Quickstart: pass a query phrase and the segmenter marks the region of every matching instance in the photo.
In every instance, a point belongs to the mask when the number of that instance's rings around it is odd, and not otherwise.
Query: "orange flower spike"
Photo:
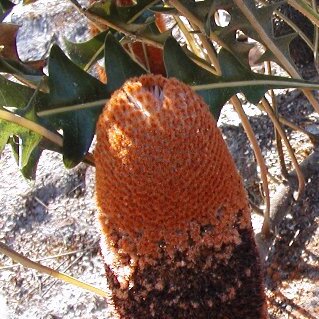
[[[119,90],[114,93],[99,119],[97,126],[97,145],[94,153],[96,166],[96,195],[102,232],[102,243],[108,279],[113,295],[113,301],[120,318],[218,318],[256,319],[266,318],[265,300],[258,255],[253,234],[245,191],[231,156],[207,106],[200,97],[193,92],[191,88],[175,79],[167,79],[158,75],[147,75],[128,80]],[[156,287],[161,287],[159,294]]]

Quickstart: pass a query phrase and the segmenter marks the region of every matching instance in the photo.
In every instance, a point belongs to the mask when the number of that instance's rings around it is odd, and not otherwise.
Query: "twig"
[[[253,150],[258,164],[260,168],[260,172],[262,183],[263,190],[265,197],[265,208],[263,228],[263,234],[266,236],[270,235],[270,199],[268,182],[267,175],[267,168],[259,146],[254,133],[246,115],[243,109],[240,101],[235,94],[230,100],[239,116],[241,120],[243,126],[248,138],[252,145]]]
[[[178,16],[174,16],[175,22],[176,20],[177,25],[184,36],[187,44],[192,52],[196,55],[200,57],[201,53],[202,53],[194,39],[195,38],[191,36],[191,34],[183,22]]]
[[[264,213],[262,209],[257,206],[259,205],[256,205],[253,201],[249,199],[249,204],[254,212],[258,215],[264,217]]]
[[[206,34],[205,30],[204,25],[201,21],[178,0],[169,0],[169,3],[173,6],[184,16],[189,20],[191,24],[195,25],[198,27],[202,34]],[[229,50],[228,46],[213,32],[211,32],[210,36],[210,40],[214,41],[215,42],[219,45]]]
[[[215,83],[211,83],[199,85],[192,86],[193,89],[197,91],[198,90],[205,90],[221,88],[230,88],[234,87],[236,88],[240,87],[263,86],[273,86],[271,85],[277,86],[279,85],[283,87],[296,88],[303,88],[314,89],[318,90],[319,88],[319,84],[311,83],[307,83],[279,80],[281,81],[273,80],[245,80],[241,81],[221,82]]]
[[[67,270],[68,270],[75,264],[83,257],[83,254],[81,255],[74,260],[62,270],[64,274]],[[44,297],[57,282],[57,279],[55,279],[47,288],[45,292],[42,293],[42,297]],[[61,264],[60,266],[62,266]]]
[[[41,117],[49,116],[68,112],[72,112],[81,110],[85,110],[91,108],[96,108],[96,107],[105,105],[108,101],[108,99],[104,99],[100,100],[84,103],[66,106],[64,106],[60,108],[56,108],[48,110],[37,112],[37,115]]]
[[[282,143],[280,135],[277,130],[274,126],[274,130],[278,156],[282,174],[285,179],[288,179],[288,171],[285,162],[284,155],[282,147]],[[278,119],[278,110],[275,96],[273,90],[270,90],[269,92],[271,100],[271,104]],[[271,62],[266,60],[265,64],[265,68],[266,74],[271,75],[272,75]]]
[[[285,70],[289,73],[292,78],[301,79],[300,74],[296,71],[295,67],[291,64],[289,60],[277,46],[274,42],[268,35],[260,23],[255,17],[249,8],[244,1],[240,0],[234,0],[234,2],[242,12],[249,22],[254,28],[260,37],[263,42],[272,52],[280,62],[283,66]],[[302,91],[312,105],[315,110],[319,113],[319,103],[315,98],[312,92],[308,89],[303,89]],[[292,2],[297,5],[295,0],[288,0],[288,3],[293,6]],[[298,1],[302,2],[301,0]]]
[[[11,258],[15,261],[19,263],[28,268],[34,269],[40,272],[44,273],[73,285],[89,291],[103,297],[109,297],[109,294],[105,291],[86,283],[78,280],[71,276],[64,274],[46,266],[44,266],[29,259],[18,253],[10,248],[4,243],[0,242],[0,252],[6,255]]]
[[[87,19],[101,30],[105,30],[109,28],[111,28],[127,36],[133,37],[134,39],[135,40],[140,41],[155,47],[162,48],[163,48],[163,44],[147,38],[140,35],[136,32],[132,32],[125,29],[120,25],[112,21],[106,20],[95,14],[91,12],[85,10],[81,7],[77,6],[75,6],[76,9],[87,18]]]
[[[62,148],[63,146],[63,140],[62,136],[57,133],[54,133],[42,126],[32,121],[20,116],[17,114],[8,111],[2,110],[0,110],[0,119],[8,121],[17,124],[38,134]],[[94,158],[92,154],[91,153],[87,153],[83,161],[90,165],[94,166]]]
[[[6,120],[19,125],[32,131],[39,134],[60,147],[64,146],[63,145],[63,139],[59,134],[51,132],[51,131],[40,125],[32,121],[13,113],[8,111],[2,110],[0,110],[0,119]]]
[[[67,252],[55,255],[45,257],[33,260],[35,262],[36,262],[53,259],[62,257],[79,253],[86,251],[84,250],[77,250],[75,251]],[[15,263],[15,264],[3,266],[4,267],[0,267],[0,271],[3,270],[5,270],[16,267],[22,265],[19,263]]]
[[[301,170],[292,148],[287,137],[278,120],[276,116],[267,99],[263,97],[262,102],[264,108],[274,125],[283,140],[285,144],[290,157],[295,168],[298,180],[298,193],[297,198],[299,199],[304,190],[305,185],[305,181],[304,176]]]

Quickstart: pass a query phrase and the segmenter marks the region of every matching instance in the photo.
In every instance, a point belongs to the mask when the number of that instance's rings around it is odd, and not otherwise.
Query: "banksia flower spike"
[[[168,79],[158,75],[145,75],[128,81],[114,93],[99,119],[97,126],[97,143],[95,151],[96,173],[96,193],[102,236],[102,244],[108,281],[114,304],[120,318],[161,318],[165,319],[190,318],[257,319],[266,318],[266,305],[258,254],[255,243],[245,191],[230,154],[211,114],[203,100],[193,92],[191,88],[175,79]]]

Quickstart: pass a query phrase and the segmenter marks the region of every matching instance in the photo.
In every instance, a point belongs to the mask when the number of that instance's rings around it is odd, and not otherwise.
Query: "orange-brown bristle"
[[[237,173],[232,159],[213,118],[206,104],[189,87],[174,79],[167,79],[160,76],[146,75],[139,78],[134,78],[126,82],[123,87],[114,93],[99,119],[97,126],[97,145],[94,153],[96,164],[96,194],[102,231],[114,244],[116,248],[131,256],[138,255],[147,262],[157,258],[163,249],[172,257],[176,251],[187,252],[192,259],[201,247],[219,247],[224,244],[238,244],[241,240],[235,225],[240,220],[240,228],[250,227],[249,213],[245,194],[240,177]],[[115,229],[121,237],[116,241],[111,238]],[[190,240],[194,243],[190,249],[189,245]]]

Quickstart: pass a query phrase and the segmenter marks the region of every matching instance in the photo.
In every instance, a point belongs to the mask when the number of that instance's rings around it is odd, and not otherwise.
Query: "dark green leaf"
[[[71,60],[82,68],[83,68],[89,63],[94,62],[103,57],[103,52],[102,48],[103,48],[107,31],[105,31],[98,34],[98,35],[86,42],[78,43],[74,43],[69,41],[65,39],[66,51]],[[100,50],[100,53],[96,53]]]
[[[49,79],[50,95],[49,99],[50,109],[69,106],[107,98],[108,96],[106,88],[101,82],[84,71],[68,59],[63,52],[57,45],[53,45],[49,57]],[[78,164],[84,157],[88,151],[94,135],[96,122],[103,106],[98,107],[53,115],[48,117],[55,127],[63,129],[63,148],[64,162],[67,167],[72,167]]]
[[[164,61],[168,77],[175,77],[180,80],[189,85],[195,85],[220,82],[218,77],[203,69],[193,62],[184,52],[175,39],[169,38],[166,42],[164,48]],[[207,90],[199,91],[198,94],[202,96],[207,104],[210,106],[211,111],[217,119],[224,104],[229,98],[229,94],[234,94],[235,90],[233,89],[228,93],[217,90]]]
[[[22,166],[21,172],[22,174],[25,178],[30,180],[34,180],[36,176],[36,172],[38,164],[40,158],[42,153],[42,149],[39,147],[35,147],[30,154],[28,160],[27,164],[23,167]]]
[[[140,65],[135,62],[114,37],[110,32],[106,37],[105,44],[105,68],[107,72],[108,80],[107,85],[107,89],[110,94],[121,86],[128,78],[141,75],[147,73]]]
[[[187,56],[179,45],[173,38],[169,38],[165,43],[164,52],[164,57],[165,65],[168,76],[173,76],[192,86],[197,86],[203,84],[218,84],[218,87],[208,89],[198,90],[197,93],[202,96],[210,108],[216,119],[218,119],[221,110],[225,102],[232,96],[237,93],[243,93],[252,104],[257,104],[264,95],[270,89],[275,89],[291,87],[305,87],[301,85],[307,85],[318,88],[318,84],[312,84],[302,80],[298,80],[282,77],[271,76],[254,73],[247,67],[239,62],[229,51],[222,49],[218,56],[221,67],[222,76],[216,76],[203,69],[197,65]],[[246,85],[248,81],[250,85]]]
[[[249,14],[254,17],[255,23],[251,24],[241,10],[242,7],[232,4],[232,1],[224,0],[218,2],[218,9],[224,9],[230,14],[231,18],[230,22],[226,27],[221,28],[212,22],[211,31],[217,34],[219,38],[222,42],[224,47],[230,51],[242,62],[245,62],[248,66],[248,53],[251,47],[246,43],[242,43],[237,40],[236,33],[240,30],[250,37],[261,43],[266,47],[266,51],[260,60],[261,61],[270,60],[282,64],[276,57],[279,51],[296,71],[297,70],[293,61],[290,56],[289,49],[289,44],[296,35],[290,35],[286,37],[275,37],[273,30],[273,23],[272,23],[274,12],[280,5],[280,1],[272,4],[260,7],[256,6],[256,1],[252,0],[244,0],[243,3],[249,11]],[[263,42],[259,34],[256,30],[257,25],[267,35],[267,43]],[[270,44],[274,48],[276,48],[277,52],[276,54],[266,46]]]

